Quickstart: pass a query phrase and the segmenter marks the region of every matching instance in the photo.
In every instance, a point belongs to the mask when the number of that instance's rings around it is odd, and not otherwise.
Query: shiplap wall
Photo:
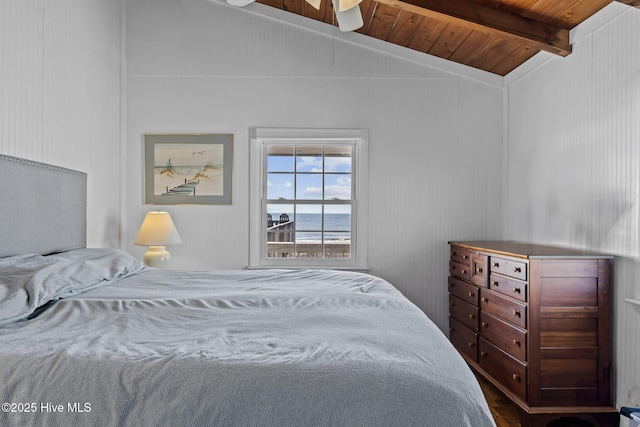
[[[233,206],[161,206],[172,214],[184,243],[170,247],[175,268],[243,268],[248,265],[249,127],[351,128],[369,128],[370,212],[370,271],[391,281],[444,329],[447,324],[446,288],[448,239],[496,238],[501,223],[492,208],[500,204],[503,89],[349,43],[346,38],[358,36],[317,32],[251,14],[251,8],[267,7],[255,4],[243,9],[205,0],[131,0],[127,2],[127,57],[126,210],[127,231],[122,245],[129,251],[141,257],[146,249],[132,244],[145,212],[158,207],[142,204],[142,134],[165,132],[226,132],[235,134]]]
[[[1,0],[0,5],[0,152],[6,154],[54,164],[83,171],[88,173],[88,245],[93,246],[119,246],[120,192],[122,185],[120,178],[120,58],[121,8],[120,1],[104,0]]]
[[[232,132],[236,136],[234,205],[226,207],[170,207],[186,243],[172,248],[177,268],[241,268],[247,264],[248,126],[363,127],[371,129],[371,271],[392,281],[442,327],[446,326],[446,240],[506,237],[610,251],[618,255],[614,268],[614,371],[618,405],[640,405],[640,376],[637,356],[640,352],[640,310],[623,299],[640,297],[638,250],[638,167],[640,100],[638,10],[626,8],[619,18],[579,38],[570,57],[554,59],[519,78],[509,81],[504,104],[500,88],[348,44],[339,33],[335,39],[202,0],[128,0],[127,5],[127,95],[120,104],[121,2],[110,0],[1,0],[0,5],[0,152],[83,170],[89,173],[89,245],[118,246],[141,256],[144,250],[131,243],[145,211],[156,207],[142,205],[142,132]],[[120,159],[121,111],[128,111],[122,165]],[[120,190],[125,194],[126,208],[120,216]],[[119,242],[120,217],[126,231]],[[501,132],[503,104],[506,132]]]
[[[640,307],[625,302],[626,297],[640,299],[640,269],[638,200],[640,177],[640,10],[613,3],[605,13],[618,15],[612,20],[595,26],[592,31],[578,33],[572,54],[565,58],[556,58],[508,84],[508,133],[506,139],[505,200],[505,238],[555,244],[616,254],[613,268],[612,305],[614,336],[613,369],[617,406],[640,406]]]

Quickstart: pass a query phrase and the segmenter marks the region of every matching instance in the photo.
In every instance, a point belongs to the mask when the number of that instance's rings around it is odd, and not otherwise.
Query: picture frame
[[[207,205],[232,205],[233,149],[233,134],[144,134],[144,203],[156,205],[200,204]]]

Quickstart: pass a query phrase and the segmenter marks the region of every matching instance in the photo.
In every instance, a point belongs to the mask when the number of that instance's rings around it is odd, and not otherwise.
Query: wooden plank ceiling
[[[363,0],[360,5],[364,26],[357,31],[361,34],[503,76],[515,69],[540,51],[544,51],[563,56],[570,54],[569,31],[614,0],[373,0]],[[333,25],[335,21],[331,0],[321,0],[320,10],[316,10],[304,0],[256,0],[263,4]],[[640,7],[640,0],[617,0],[631,6]]]

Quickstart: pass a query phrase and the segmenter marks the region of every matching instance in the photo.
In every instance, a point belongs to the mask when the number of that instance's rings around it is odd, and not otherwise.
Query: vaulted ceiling
[[[499,75],[504,76],[542,50],[564,57],[572,52],[568,32],[614,0],[380,0],[363,0],[360,6],[364,24],[357,32],[381,40]],[[260,3],[329,24],[336,25],[331,0],[321,0],[319,11],[303,0],[256,0]],[[640,0],[616,0],[631,6],[640,7]]]

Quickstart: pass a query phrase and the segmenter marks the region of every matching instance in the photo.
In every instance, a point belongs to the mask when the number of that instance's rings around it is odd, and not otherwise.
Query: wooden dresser
[[[582,252],[562,248],[521,243],[496,241],[492,242],[450,242],[449,284],[450,340],[474,370],[495,386],[518,407],[522,426],[544,426],[558,418],[575,418],[599,426],[618,426],[618,412],[610,403],[610,345],[609,278],[610,256]]]

